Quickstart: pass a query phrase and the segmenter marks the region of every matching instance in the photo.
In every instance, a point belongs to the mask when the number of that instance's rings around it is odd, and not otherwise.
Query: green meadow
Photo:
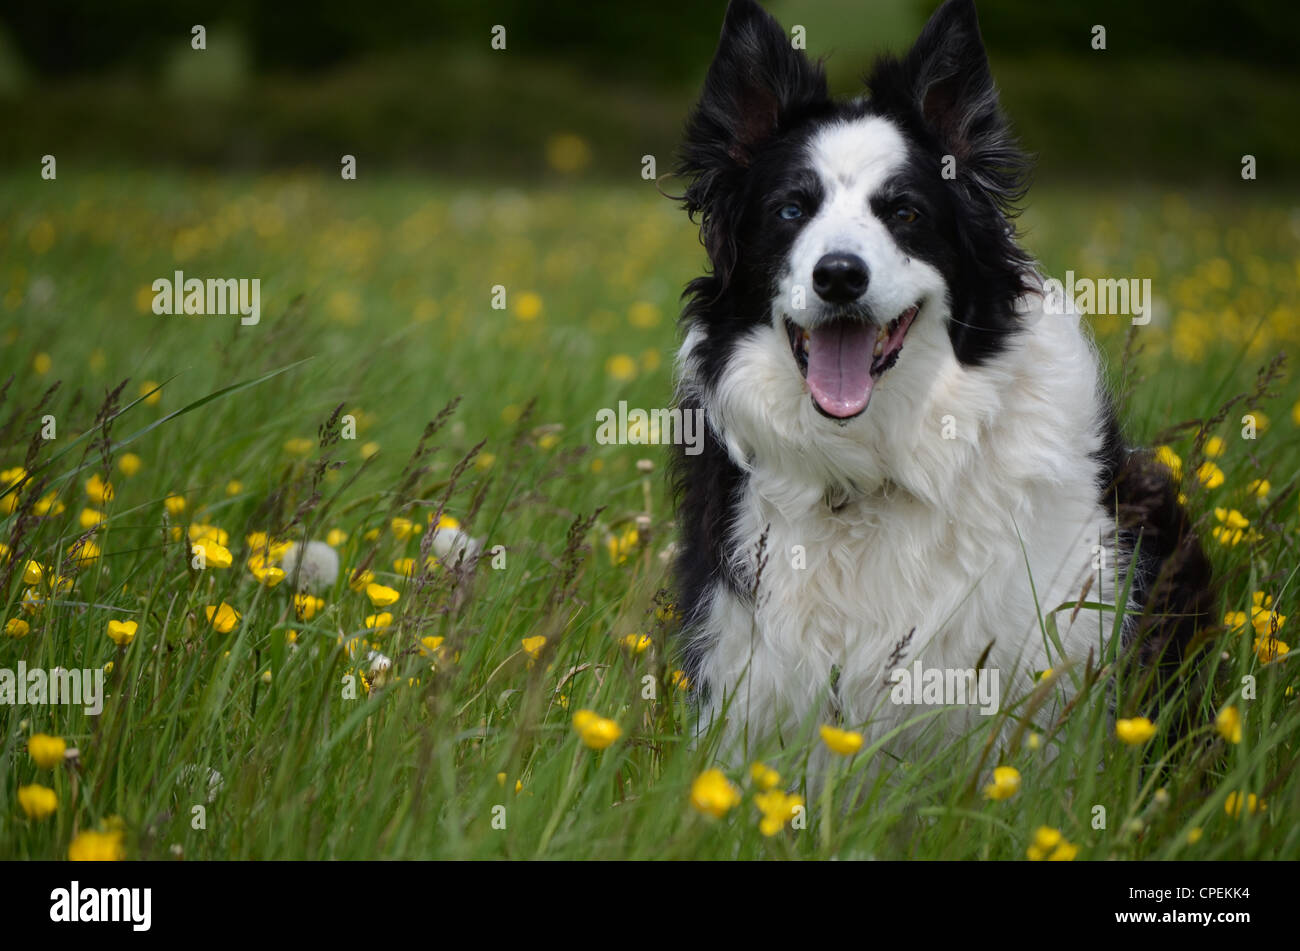
[[[0,190],[0,668],[105,670],[103,707],[12,703],[0,708],[0,859],[692,858],[1161,859],[1300,858],[1300,678],[1293,650],[1300,540],[1300,315],[1297,196],[1241,182],[1230,192],[1103,186],[1038,188],[1021,223],[1026,243],[1054,276],[1150,278],[1158,302],[1149,325],[1100,315],[1092,320],[1130,440],[1164,447],[1219,577],[1219,611],[1198,655],[1213,686],[1193,701],[1192,730],[1175,745],[1111,720],[1139,715],[1105,655],[1015,688],[1029,699],[975,727],[965,743],[897,749],[886,743],[837,756],[810,791],[805,768],[822,724],[714,773],[713,735],[698,735],[675,651],[676,616],[666,574],[675,533],[664,446],[598,444],[595,414],[607,406],[662,407],[670,401],[680,288],[706,264],[693,225],[652,183],[509,186],[397,176],[342,181],[335,167],[271,175],[83,171],[61,161],[56,182],[7,171]],[[154,314],[152,282],[181,270],[187,277],[260,279],[260,318]],[[302,596],[279,565],[288,542],[328,542],[343,566],[333,586]],[[1064,675],[1081,679],[1082,697],[1006,746],[991,742],[1010,718],[1048,700]],[[477,566],[437,556],[436,534],[463,531],[483,545]],[[572,140],[555,145],[553,165],[582,147]]]

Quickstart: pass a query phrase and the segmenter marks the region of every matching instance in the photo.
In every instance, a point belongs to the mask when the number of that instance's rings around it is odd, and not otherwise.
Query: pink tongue
[[[867,407],[874,383],[870,371],[877,332],[875,324],[856,320],[838,320],[810,331],[807,374],[806,378],[814,399],[819,407],[829,415],[839,418],[853,417]]]

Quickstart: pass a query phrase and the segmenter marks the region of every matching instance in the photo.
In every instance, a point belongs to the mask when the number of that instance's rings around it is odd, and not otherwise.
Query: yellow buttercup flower
[[[858,752],[863,744],[863,736],[859,733],[845,730],[823,724],[820,728],[820,736],[825,745],[833,752],[843,756],[850,756]]]
[[[639,542],[639,534],[637,529],[633,526],[616,535],[611,534],[607,541],[611,562],[615,564],[620,564],[626,561],[629,554],[635,550]]]
[[[296,617],[302,621],[310,621],[325,605],[324,599],[304,593],[294,595],[293,601]]]
[[[374,581],[375,575],[373,571],[354,571],[350,578],[348,583],[350,588],[354,591],[359,593],[364,592],[367,587]]]
[[[331,529],[327,534],[326,539],[326,543],[332,547],[339,547],[346,543],[348,539],[348,533],[340,529]]]
[[[371,583],[366,586],[365,591],[373,606],[381,608],[390,606],[398,601],[400,597],[400,592],[393,588],[376,583]]]
[[[229,542],[229,533],[214,525],[202,523],[192,523],[188,529],[188,537],[192,543],[214,542],[219,545],[226,546]]]
[[[1223,485],[1226,477],[1221,469],[1214,462],[1206,461],[1197,469],[1197,478],[1207,489],[1215,489]]]
[[[527,322],[533,321],[541,314],[543,307],[542,298],[536,292],[526,291],[515,296],[514,312],[516,317],[521,320]]]
[[[118,460],[118,469],[128,478],[132,477],[138,472],[141,467],[142,462],[140,457],[134,453],[129,452],[122,455]]]
[[[1170,470],[1175,481],[1181,480],[1183,472],[1183,464],[1181,459],[1173,449],[1165,444],[1156,449],[1155,456],[1156,460]]]
[[[14,639],[19,639],[26,636],[30,633],[30,626],[27,621],[17,618],[11,618],[6,621],[4,630],[6,635]]]
[[[1265,499],[1271,490],[1271,483],[1266,479],[1257,479],[1248,484],[1247,493],[1259,499]]]
[[[1246,612],[1242,611],[1230,611],[1225,613],[1224,622],[1225,626],[1230,630],[1234,630],[1245,626],[1248,620]]]
[[[1206,455],[1212,458],[1220,458],[1225,454],[1227,446],[1224,440],[1218,436],[1212,436],[1206,441],[1205,448]]]
[[[1128,745],[1142,745],[1156,735],[1156,726],[1147,717],[1137,717],[1129,719],[1119,719],[1116,723],[1116,736],[1124,743]]]
[[[445,514],[439,516],[434,527],[434,531],[449,530],[460,530],[461,524],[455,517]],[[430,520],[432,524],[434,513],[430,513]]]
[[[622,639],[622,645],[627,649],[635,654],[640,654],[645,652],[653,643],[652,639],[647,635],[629,634]]]
[[[419,523],[403,517],[396,517],[391,520],[390,527],[394,535],[400,540],[405,540],[416,534],[420,533],[422,527]]]
[[[754,803],[762,815],[759,825],[760,831],[764,836],[771,837],[780,832],[786,824],[796,816],[804,804],[802,796],[785,793],[777,788],[754,795]]]
[[[695,810],[718,819],[742,801],[741,791],[718,769],[709,769],[697,776],[691,786],[690,801]]]
[[[412,577],[415,571],[416,563],[414,558],[407,557],[395,560],[393,564],[396,572],[404,577]]]
[[[44,575],[43,569],[37,562],[29,560],[23,571],[23,582],[28,585],[39,585]]]
[[[1253,648],[1261,664],[1268,664],[1289,653],[1289,645],[1276,638],[1266,636],[1255,638]]]
[[[29,737],[27,747],[29,756],[37,767],[43,769],[53,769],[63,761],[67,746],[66,741],[60,737],[38,733]]]
[[[284,450],[292,455],[299,456],[307,456],[317,444],[315,440],[303,437],[288,439],[283,445]]]
[[[107,625],[107,633],[110,639],[119,647],[125,647],[129,645],[136,635],[138,628],[138,623],[134,621],[126,621],[108,620]]]
[[[79,524],[82,529],[88,530],[98,525],[102,524],[107,520],[104,513],[95,509],[89,508],[84,508],[79,515]]]
[[[42,517],[53,516],[57,516],[61,514],[65,511],[66,507],[53,493],[49,493],[37,501],[33,506],[32,510],[35,515]]]
[[[593,711],[585,709],[577,712],[573,717],[573,726],[584,745],[596,750],[603,750],[615,742],[621,735],[621,729],[613,720],[600,716]]]
[[[778,772],[762,762],[756,762],[751,765],[750,773],[752,781],[762,791],[772,790],[780,781],[780,776]]]
[[[446,639],[441,636],[426,636],[421,638],[421,648],[420,652],[422,656],[427,656],[432,653],[437,653]]]
[[[690,678],[684,671],[679,669],[672,672],[669,679],[670,684],[676,689],[685,690],[689,690],[691,685]]]
[[[222,602],[219,606],[205,606],[205,614],[211,626],[219,633],[225,634],[230,633],[239,622],[241,615],[226,603]]]
[[[1251,815],[1268,810],[1266,802],[1258,798],[1256,794],[1251,793],[1244,797],[1239,793],[1235,791],[1229,794],[1225,801],[1225,813],[1231,817],[1236,818],[1240,816],[1244,809],[1247,814]]]
[[[85,490],[88,497],[96,506],[103,507],[114,498],[114,491],[111,483],[107,482],[98,474],[94,474],[85,482]]]
[[[1078,847],[1070,843],[1065,839],[1060,831],[1047,826],[1041,826],[1035,832],[1034,839],[1025,853],[1029,859],[1035,861],[1072,861],[1077,854]]]
[[[1187,832],[1187,843],[1195,845],[1203,836],[1203,830],[1199,827],[1194,827]]]
[[[243,483],[239,480],[229,480],[225,488],[226,495],[231,497],[239,495],[243,490]]]
[[[535,659],[539,657],[541,651],[547,642],[547,638],[542,635],[537,635],[522,639],[521,643],[524,651],[530,658]]]
[[[1242,736],[1242,722],[1240,714],[1236,707],[1231,705],[1223,708],[1216,717],[1215,726],[1217,733],[1230,743],[1237,744],[1241,742]]]
[[[174,493],[168,495],[164,500],[164,506],[166,510],[171,516],[176,517],[185,512],[187,503],[184,496]]]
[[[156,405],[161,401],[161,393],[160,384],[155,381],[150,380],[142,383],[138,390],[138,395],[143,398],[144,403],[151,406]]]
[[[1018,792],[1021,786],[1021,775],[1015,767],[1003,766],[993,769],[993,782],[984,788],[984,795],[987,799],[999,801],[1011,798]]]
[[[125,857],[122,832],[116,830],[104,832],[91,830],[85,830],[78,834],[69,845],[68,858],[72,861],[122,861]]]
[[[370,629],[378,630],[390,627],[393,622],[393,617],[391,613],[386,612],[369,615],[365,619],[365,626]]]
[[[201,554],[206,567],[221,569],[229,568],[233,562],[232,553],[222,545],[212,540],[206,540],[193,546],[196,553]]]
[[[69,555],[73,561],[80,565],[86,565],[98,559],[101,554],[101,549],[91,538],[85,538],[74,543],[69,550]]]
[[[18,786],[17,795],[19,804],[27,818],[37,821],[41,821],[47,818],[57,810],[58,798],[54,790],[37,784]]]
[[[638,365],[634,358],[626,354],[616,354],[608,358],[605,368],[608,376],[616,382],[628,382],[636,377],[638,370]]]
[[[274,588],[284,580],[286,575],[283,569],[273,565],[266,566],[262,565],[250,566],[250,571],[259,583],[268,588]]]

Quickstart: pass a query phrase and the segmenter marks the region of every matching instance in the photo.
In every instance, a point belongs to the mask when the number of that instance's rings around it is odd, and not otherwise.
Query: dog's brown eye
[[[919,216],[919,212],[914,208],[910,206],[901,206],[895,210],[893,216],[895,220],[901,223],[913,223]]]

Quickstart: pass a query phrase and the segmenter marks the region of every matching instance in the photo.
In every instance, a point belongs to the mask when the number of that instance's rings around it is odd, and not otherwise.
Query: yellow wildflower
[[[18,786],[17,795],[19,804],[27,818],[37,821],[41,821],[47,818],[57,810],[58,798],[54,790],[38,784]]]
[[[690,801],[695,810],[719,819],[732,808],[740,803],[742,798],[741,792],[719,769],[710,769],[703,772],[692,782]]]
[[[1183,464],[1181,459],[1173,449],[1165,444],[1156,449],[1155,457],[1157,461],[1170,470],[1175,481],[1181,480],[1183,471]]]
[[[775,835],[781,831],[785,824],[795,817],[804,804],[802,796],[785,793],[777,788],[756,794],[753,801],[762,814],[759,826],[762,834],[769,837]]]
[[[119,647],[125,647],[129,645],[137,634],[138,623],[134,621],[125,621],[109,620],[107,624],[107,633],[110,639]]]
[[[753,782],[761,791],[766,791],[775,787],[780,781],[779,773],[762,762],[756,762],[751,765],[750,775]]]
[[[88,497],[96,506],[102,507],[112,500],[114,493],[111,483],[104,481],[100,475],[96,473],[85,482],[85,490]]]
[[[293,600],[296,617],[302,621],[310,621],[325,605],[324,599],[304,593],[299,593],[294,596]]]
[[[27,749],[30,757],[38,768],[45,769],[53,769],[63,761],[67,746],[66,741],[62,738],[42,733],[32,734],[28,740]]]
[[[125,852],[120,831],[103,832],[91,830],[85,830],[78,834],[69,845],[68,858],[72,861],[122,861],[125,857]]]
[[[1119,719],[1116,723],[1116,736],[1124,743],[1128,745],[1141,745],[1150,740],[1156,733],[1156,726],[1147,717],[1137,717],[1129,719]]]
[[[863,744],[863,737],[860,733],[844,730],[828,725],[822,724],[820,728],[820,736],[826,746],[833,752],[843,756],[850,756],[858,752]]]
[[[1225,801],[1225,813],[1231,817],[1236,818],[1242,814],[1244,808],[1247,814],[1252,815],[1267,810],[1266,802],[1258,798],[1256,794],[1251,793],[1244,797],[1235,791],[1229,794]]]
[[[1021,776],[1015,767],[1003,766],[993,769],[993,782],[984,788],[984,796],[988,799],[998,801],[1009,799],[1018,793],[1021,786]]]
[[[377,583],[369,583],[365,589],[366,595],[374,606],[381,608],[390,606],[399,600],[400,594],[397,590]]]
[[[1044,826],[1040,826],[1035,832],[1033,841],[1026,851],[1026,855],[1030,860],[1037,861],[1047,860],[1052,861],[1070,861],[1076,856],[1078,848],[1067,841],[1059,830]]]
[[[651,638],[647,635],[639,635],[634,633],[626,636],[622,639],[622,645],[635,654],[640,654],[646,651],[653,643]]]
[[[1215,724],[1216,731],[1226,740],[1234,744],[1240,743],[1242,738],[1242,722],[1240,714],[1236,707],[1230,705],[1223,708],[1216,717]]]
[[[1214,462],[1206,461],[1197,469],[1197,478],[1207,489],[1215,489],[1223,485],[1226,477],[1221,469]]]
[[[219,606],[205,606],[205,614],[211,626],[219,633],[225,634],[231,632],[240,620],[241,615],[226,603],[222,602]]]
[[[573,726],[584,745],[596,750],[603,750],[615,742],[621,735],[621,729],[613,720],[599,716],[593,711],[585,709],[577,712],[573,717]]]

